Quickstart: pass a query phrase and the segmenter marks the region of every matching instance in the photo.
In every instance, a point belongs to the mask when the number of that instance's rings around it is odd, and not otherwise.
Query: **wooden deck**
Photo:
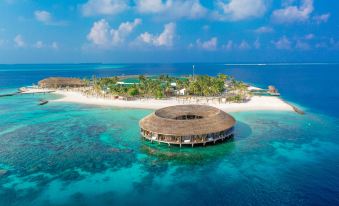
[[[233,138],[234,136],[234,132],[233,130],[228,133],[228,134],[214,138],[205,138],[205,141],[195,141],[197,140],[189,141],[173,141],[159,140],[157,137],[153,136],[154,137],[150,136],[143,135],[143,134],[141,131],[140,133],[143,139],[150,141],[151,143],[156,142],[159,144],[161,143],[166,144],[169,146],[174,145],[176,145],[182,147],[182,145],[188,145],[194,147],[194,145],[201,145],[206,146],[204,145],[212,143],[214,144],[219,141],[219,142],[222,141]]]

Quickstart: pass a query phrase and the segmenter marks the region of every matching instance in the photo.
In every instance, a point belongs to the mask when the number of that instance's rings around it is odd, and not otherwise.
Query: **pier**
[[[301,115],[305,115],[305,112],[292,104],[288,102],[283,100],[286,104],[290,105],[295,112]]]
[[[14,93],[0,94],[0,97],[5,97],[12,96],[22,93],[20,92],[14,92]]]
[[[52,93],[56,91],[54,90],[43,89],[33,88],[34,89],[30,88],[28,90],[28,88],[23,87],[18,90],[20,91],[10,93],[0,94],[0,97],[6,97],[18,95],[25,94],[41,94]]]

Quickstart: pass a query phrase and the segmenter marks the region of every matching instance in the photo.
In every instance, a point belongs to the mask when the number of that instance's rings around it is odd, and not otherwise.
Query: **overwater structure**
[[[217,108],[204,105],[179,105],[167,107],[157,110],[144,118],[139,122],[140,130],[142,137],[152,142],[165,143],[169,145],[179,145],[180,147],[183,145],[191,145],[192,147],[197,144],[204,145],[204,146],[208,143],[215,143],[218,141],[223,141],[232,138],[234,135],[234,127],[236,120],[229,114]]]

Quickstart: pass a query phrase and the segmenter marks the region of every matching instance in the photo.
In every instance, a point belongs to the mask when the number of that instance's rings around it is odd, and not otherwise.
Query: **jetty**
[[[284,100],[283,100],[285,103],[292,107],[293,110],[297,113],[301,115],[305,115],[305,112],[292,104]]]
[[[2,97],[6,97],[18,95],[25,94],[42,94],[51,93],[55,92],[55,90],[47,89],[40,89],[35,87],[31,87],[31,86],[29,87],[23,87],[19,88],[19,91],[10,93],[0,94],[0,98]]]
[[[294,111],[299,114],[304,115],[305,113],[305,112],[294,106],[290,104]]]
[[[22,87],[19,89],[19,93],[22,94],[28,94],[43,93],[52,93],[56,91],[52,89],[42,89],[37,87],[31,86],[27,87]]]
[[[5,97],[12,96],[22,93],[20,92],[12,92],[14,93],[0,94],[0,97]]]

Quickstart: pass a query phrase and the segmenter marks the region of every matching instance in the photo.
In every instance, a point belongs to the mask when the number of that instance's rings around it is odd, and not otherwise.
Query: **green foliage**
[[[234,102],[239,103],[244,101],[244,97],[241,95],[240,94],[236,95],[227,97],[227,101],[232,102]]]
[[[172,77],[168,75],[160,75],[159,78],[150,78],[146,76],[142,75],[138,76],[140,82],[139,84],[129,85],[123,85],[117,84],[118,80],[118,77],[102,78],[97,78],[93,77],[92,81],[94,86],[94,89],[99,91],[101,90],[105,90],[111,93],[126,96],[134,96],[149,97],[162,98],[165,96],[169,96],[173,95],[173,88],[170,83],[176,82],[176,90],[186,89],[190,95],[205,96],[216,96],[220,95],[224,92],[226,88],[225,84],[229,85],[226,90],[234,95],[230,95],[230,100],[238,102],[243,101],[248,94],[247,87],[243,82],[237,81],[231,77],[224,74],[218,74],[217,77],[213,77],[205,75],[197,75],[193,80],[192,78],[188,79],[182,78]]]
[[[129,96],[135,96],[139,94],[139,90],[135,87],[130,87],[127,92]]]
[[[91,81],[89,81],[91,80],[87,78],[83,78],[83,82],[84,81],[86,86],[89,86]]]
[[[220,95],[225,89],[225,82],[222,78],[216,77],[218,78],[207,76],[208,75],[205,75],[201,76],[196,76],[194,80],[189,82],[188,89],[189,89],[189,93],[193,95],[206,96],[213,96]]]
[[[109,90],[111,93],[120,95],[125,96],[125,95],[128,91],[128,88],[122,85],[111,85],[109,88]]]
[[[156,98],[160,99],[164,97],[164,94],[162,90],[158,89],[155,91],[155,94]]]
[[[218,78],[223,81],[225,82],[225,81],[229,79],[229,78],[230,77],[225,74],[219,73],[217,77]]]
[[[109,88],[113,85],[115,85],[118,81],[118,77],[114,76],[116,77],[112,77],[106,78],[93,79],[94,85],[95,88],[103,90]]]

